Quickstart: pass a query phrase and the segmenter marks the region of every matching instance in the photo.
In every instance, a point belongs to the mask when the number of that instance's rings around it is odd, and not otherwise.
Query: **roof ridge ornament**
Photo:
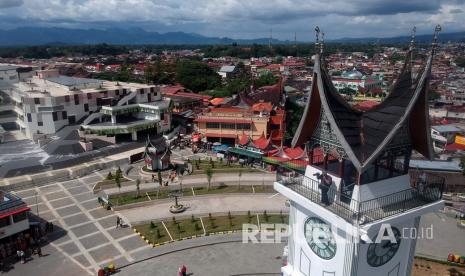
[[[320,54],[323,54],[324,50],[324,38],[325,34],[323,31],[321,34],[320,52]]]
[[[320,39],[319,41],[320,35],[320,30],[319,26],[316,26],[314,30],[315,30],[316,39],[315,42],[315,48],[318,49],[320,44]]]
[[[438,44],[437,42],[438,38],[438,35],[441,30],[442,32],[442,28],[440,24],[436,25],[434,32],[432,46],[432,48],[433,52],[436,48]]]

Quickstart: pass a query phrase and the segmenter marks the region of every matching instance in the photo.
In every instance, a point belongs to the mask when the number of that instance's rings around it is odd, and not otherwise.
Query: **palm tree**
[[[119,205],[119,199],[121,196],[120,190],[121,188],[121,174],[115,174],[115,178],[114,179],[115,183],[118,188],[119,192],[118,197],[118,202],[117,202]]]
[[[178,177],[180,181],[180,187],[181,193],[183,189],[182,188],[182,183],[184,171],[185,171],[184,167],[180,166],[182,167],[179,167],[178,173]]]
[[[136,190],[137,192],[136,197],[139,198],[140,196],[140,182],[141,182],[139,178],[136,180]]]
[[[207,190],[208,191],[210,190],[211,182],[213,174],[213,169],[212,171],[211,167],[207,167],[204,171],[205,174],[207,178],[208,183]]]

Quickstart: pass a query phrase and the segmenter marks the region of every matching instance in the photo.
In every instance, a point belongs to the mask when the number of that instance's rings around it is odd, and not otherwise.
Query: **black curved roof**
[[[412,80],[412,70],[410,61],[411,53],[407,52],[407,57],[399,78],[392,87],[389,96],[378,106],[370,110],[362,112],[351,107],[340,95],[335,88],[325,67],[321,56],[317,55],[315,64],[313,81],[318,83],[313,85],[311,93],[318,93],[319,98],[310,96],[302,119],[293,141],[294,147],[313,136],[314,128],[310,130],[305,126],[316,125],[310,121],[320,118],[310,118],[310,109],[315,108],[321,108],[330,124],[332,129],[336,135],[339,143],[344,149],[348,157],[359,171],[363,171],[389,144],[395,137],[401,128],[406,126],[410,128],[410,137],[413,142],[412,146],[428,158],[432,158],[432,151],[429,127],[427,96],[427,88],[430,76],[433,53],[432,51],[423,69],[416,80]],[[411,113],[415,108],[415,122],[411,122]],[[424,116],[417,115],[422,113]]]

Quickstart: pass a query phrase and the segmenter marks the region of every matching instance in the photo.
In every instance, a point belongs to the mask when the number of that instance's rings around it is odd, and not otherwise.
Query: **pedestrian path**
[[[217,194],[213,195],[190,197],[180,198],[179,203],[187,207],[186,211],[174,216],[188,216],[192,215],[199,216],[204,216],[212,213],[243,212],[251,211],[252,212],[262,212],[265,210],[270,213],[279,213],[280,211],[287,212],[288,208],[285,204],[286,200],[283,196],[274,194],[238,194],[234,195],[230,194],[224,195]],[[117,211],[118,214],[126,219],[130,224],[135,225],[152,220],[159,220],[165,218],[170,218],[175,215],[169,212],[169,207],[174,203],[170,201],[155,203],[150,206],[146,206],[138,208],[134,208]]]

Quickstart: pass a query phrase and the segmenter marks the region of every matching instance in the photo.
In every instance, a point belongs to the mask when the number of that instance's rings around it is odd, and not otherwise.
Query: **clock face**
[[[397,243],[393,243],[389,240],[384,240],[379,243],[374,243],[369,246],[367,253],[367,261],[370,266],[374,267],[378,267],[383,265],[390,261],[394,256],[400,246],[401,238],[401,233],[397,228],[393,227],[392,228],[393,233]]]
[[[312,251],[318,256],[323,259],[327,260],[331,259],[335,256],[336,252],[336,243],[333,235],[330,226],[322,220],[316,217],[312,217],[307,219],[304,226],[304,231],[305,237]]]

